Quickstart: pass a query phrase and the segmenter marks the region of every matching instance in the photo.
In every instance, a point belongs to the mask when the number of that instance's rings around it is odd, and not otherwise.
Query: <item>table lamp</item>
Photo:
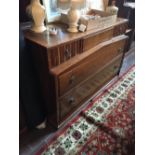
[[[77,29],[78,25],[78,22],[80,18],[80,12],[77,8],[78,4],[84,3],[83,2],[83,0],[70,0],[69,3],[70,1],[70,8],[68,12],[68,18],[69,24],[68,22],[69,28],[67,29],[68,31],[73,33],[78,32],[78,27]],[[60,2],[64,3],[69,2],[67,1],[69,0],[60,0]]]
[[[46,30],[46,27],[44,25],[45,13],[45,9],[43,5],[41,5],[40,0],[31,0],[30,6],[29,4],[26,9],[26,10],[29,16],[31,16],[31,17],[33,20],[33,24],[31,30],[37,33],[40,33]]]

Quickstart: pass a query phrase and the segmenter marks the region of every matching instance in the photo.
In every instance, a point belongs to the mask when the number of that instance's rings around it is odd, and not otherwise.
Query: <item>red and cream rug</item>
[[[81,112],[79,116],[66,127],[63,132],[58,135],[49,141],[48,146],[43,146],[37,154],[38,155],[99,155],[134,155],[134,151],[135,129],[134,127],[135,123],[134,108],[135,110],[135,78],[134,67],[133,67],[115,83],[111,86],[103,93],[99,96],[95,98],[93,102],[86,109]]]

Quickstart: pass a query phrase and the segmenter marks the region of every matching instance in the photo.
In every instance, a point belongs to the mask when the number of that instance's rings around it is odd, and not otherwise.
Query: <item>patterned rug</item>
[[[134,131],[135,119],[134,113],[135,105],[135,81],[134,79],[135,75],[134,71],[134,67],[133,67],[115,83],[109,87],[106,91],[99,96],[95,98],[95,99],[86,109],[82,111],[78,117],[67,126],[62,133],[58,135],[50,141],[48,146],[42,148],[37,155],[41,154],[44,155],[134,155],[134,145],[135,135]]]

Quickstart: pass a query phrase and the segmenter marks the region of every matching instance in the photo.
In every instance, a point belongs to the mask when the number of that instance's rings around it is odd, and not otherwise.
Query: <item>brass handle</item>
[[[75,100],[72,96],[69,100],[69,104],[74,105],[75,104]]]
[[[123,52],[123,48],[119,48],[118,51],[118,53],[122,53]]]
[[[69,83],[72,84],[73,84],[74,80],[75,80],[75,76],[73,74],[70,78]]]

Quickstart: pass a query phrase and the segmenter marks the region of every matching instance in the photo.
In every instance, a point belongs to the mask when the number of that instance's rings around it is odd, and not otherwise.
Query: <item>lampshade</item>
[[[83,0],[60,0],[58,1],[64,3],[68,2],[72,2],[83,3],[85,1]]]
[[[69,0],[59,0],[59,2],[69,2]]]
[[[76,6],[77,9],[85,8],[85,1],[87,0],[58,0],[58,7],[62,9],[66,9],[70,8],[71,4],[72,5]]]
[[[85,0],[69,0],[72,2],[76,2],[81,3]]]

